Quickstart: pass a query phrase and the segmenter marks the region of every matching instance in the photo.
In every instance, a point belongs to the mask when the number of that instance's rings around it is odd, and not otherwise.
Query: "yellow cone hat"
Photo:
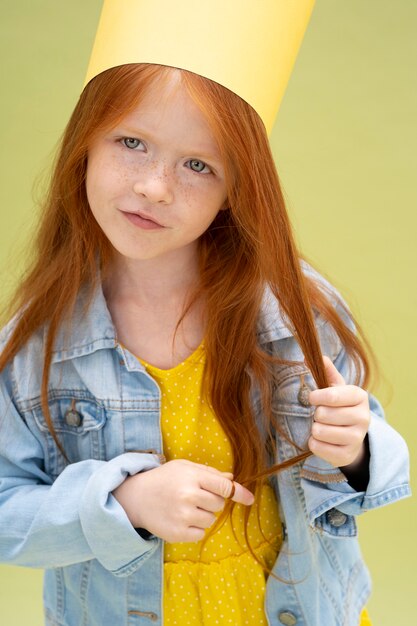
[[[170,66],[188,70],[215,81],[233,91],[251,105],[261,117],[269,133],[271,130],[314,4],[314,0],[206,0],[196,3],[185,0],[105,0],[87,73],[86,82],[109,68],[131,63],[150,63]]]

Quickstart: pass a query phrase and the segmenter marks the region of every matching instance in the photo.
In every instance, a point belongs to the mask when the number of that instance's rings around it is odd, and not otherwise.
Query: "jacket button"
[[[288,611],[282,611],[284,612],[280,612],[278,617],[279,617],[280,622],[286,626],[293,626],[297,623],[297,619],[293,613]]]
[[[304,374],[300,376],[300,381],[301,383],[297,397],[299,403],[303,406],[307,407],[311,406],[309,400],[309,395],[312,390],[305,382],[304,378]]]
[[[342,526],[346,523],[347,519],[347,515],[340,511],[336,509],[330,509],[327,513],[327,518],[330,525],[337,528]]]
[[[82,415],[76,410],[72,408],[68,410],[67,410],[65,414],[65,421],[68,426],[77,427],[79,427],[82,423]]]

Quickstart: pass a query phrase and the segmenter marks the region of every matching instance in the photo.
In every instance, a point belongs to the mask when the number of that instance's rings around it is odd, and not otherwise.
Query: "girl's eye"
[[[204,173],[210,173],[210,169],[209,168],[204,162],[197,159],[193,159],[188,162],[191,170],[198,173],[204,172],[205,168],[207,171]]]
[[[122,139],[122,143],[128,148],[131,149],[135,149],[142,143],[139,139],[133,138],[129,138],[127,137]]]

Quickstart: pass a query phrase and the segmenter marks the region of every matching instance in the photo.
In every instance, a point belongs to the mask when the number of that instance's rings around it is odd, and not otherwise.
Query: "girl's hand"
[[[350,471],[360,467],[366,456],[366,451],[364,440],[368,430],[370,421],[370,412],[367,392],[359,387],[346,384],[343,378],[329,358],[324,355],[323,359],[331,387],[312,391],[309,396],[310,403],[316,406],[311,434],[308,444],[309,449],[317,456],[327,461],[336,467],[344,467],[349,466]]]
[[[241,485],[233,481],[233,474],[221,472],[214,468],[184,460],[173,460],[151,470],[128,477],[113,493],[115,497],[124,509],[134,528],[143,528],[168,542],[197,542],[205,536],[205,529],[209,528],[216,520],[215,513],[222,510],[226,501],[230,496],[233,501],[248,505],[253,504],[254,498],[253,494]]]

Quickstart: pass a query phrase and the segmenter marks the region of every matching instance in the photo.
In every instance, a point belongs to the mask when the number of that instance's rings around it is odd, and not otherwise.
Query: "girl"
[[[85,87],[64,135],[39,229],[35,262],[17,291],[13,318],[1,334],[0,385],[0,555],[4,562],[45,568],[45,616],[48,625],[179,624],[353,626],[369,624],[363,607],[369,594],[369,578],[358,548],[354,515],[408,495],[406,446],[400,436],[385,423],[379,403],[366,393],[368,362],[348,310],[335,290],[301,259],[295,247],[265,129],[256,112],[236,94],[195,73],[154,64],[126,64],[100,73]]]

